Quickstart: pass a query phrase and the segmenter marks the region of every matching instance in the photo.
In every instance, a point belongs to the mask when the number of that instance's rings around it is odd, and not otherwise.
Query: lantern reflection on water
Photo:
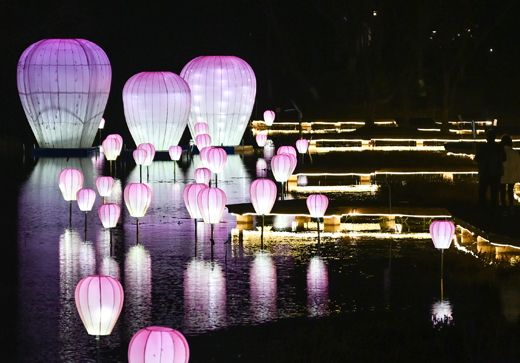
[[[328,314],[328,287],[329,283],[327,266],[320,256],[315,256],[310,259],[307,269],[307,308],[308,316],[313,317],[320,317]]]
[[[125,297],[125,308],[127,312],[125,316],[127,330],[132,334],[143,326],[147,326],[151,324],[152,299],[151,294],[152,289],[151,258],[149,252],[141,245],[134,245],[128,249],[124,263],[125,285],[126,294]]]
[[[257,323],[266,322],[277,318],[277,279],[276,268],[270,254],[262,251],[256,253],[251,267],[250,276],[251,306],[252,320]]]

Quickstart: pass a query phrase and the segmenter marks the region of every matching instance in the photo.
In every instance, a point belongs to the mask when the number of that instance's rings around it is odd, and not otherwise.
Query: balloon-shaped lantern
[[[209,185],[211,178],[211,170],[207,168],[197,168],[194,173],[196,183],[200,183],[204,184]]]
[[[219,223],[225,207],[227,200],[225,192],[218,188],[208,187],[202,189],[197,195],[197,205],[205,223],[211,224],[211,238],[212,246],[214,243],[213,236],[214,224]]]
[[[269,127],[270,127],[273,125],[275,118],[275,112],[271,110],[266,110],[263,115],[264,117],[265,124]]]
[[[203,189],[209,187],[205,184],[199,183],[194,183],[186,186],[183,193],[184,201],[189,214],[192,219],[198,219],[203,217],[198,207],[197,200],[198,193]]]
[[[199,122],[194,125],[194,131],[195,137],[201,134],[209,134],[209,126],[207,123],[203,122]]]
[[[77,193],[83,186],[84,179],[83,175],[79,170],[75,169],[64,169],[59,173],[58,180],[59,187],[65,201],[69,201],[69,227],[72,228],[72,201],[77,199]]]
[[[290,146],[280,146],[277,151],[277,155],[284,154],[290,154],[296,157],[297,157],[297,153],[294,147]]]
[[[144,217],[149,206],[151,201],[151,190],[146,184],[140,183],[131,183],[125,187],[124,192],[124,200],[130,215],[137,219],[137,243],[139,243],[139,218]]]
[[[97,275],[84,277],[77,285],[75,291],[75,302],[81,319],[88,333],[88,334],[97,336],[104,335],[108,335],[112,332],[113,328],[116,323],[122,309],[124,298],[124,292],[121,284],[115,279],[109,276]]]
[[[293,156],[289,154],[279,154],[281,155],[276,155],[272,157],[271,162],[271,169],[275,178],[275,180],[282,183],[282,200],[284,193],[284,184],[289,178],[292,173],[292,169],[294,161],[292,160]]]
[[[214,145],[233,146],[239,145],[250,118],[256,96],[256,79],[252,68],[242,59],[232,56],[201,56],[192,60],[182,69],[180,76],[186,80],[191,90],[192,97],[191,110],[188,123],[191,134],[195,135],[194,125],[199,122],[206,122]]]
[[[149,143],[141,143],[143,144],[139,144],[137,148],[140,149],[144,150],[147,152],[147,156],[145,161],[142,165],[147,167],[147,179],[149,179],[149,167],[152,163],[154,159],[155,155],[155,148],[153,144]]]
[[[227,159],[227,154],[225,150],[221,148],[217,148],[213,147],[208,151],[207,156],[208,167],[215,175],[215,184],[217,184],[217,175],[222,172],[225,166]]]
[[[108,139],[113,138],[117,140],[118,142],[118,146],[117,151],[116,153],[118,157],[121,153],[123,146],[123,137],[118,134],[110,134],[105,138]]]
[[[111,67],[108,57],[100,47],[90,41],[82,39],[44,39],[29,46],[20,57],[17,69],[17,82],[20,99],[27,118],[40,148],[88,148],[92,146],[109,96],[111,81]]]
[[[121,210],[118,204],[112,203],[108,203],[100,206],[98,210],[98,214],[104,228],[108,229],[116,227],[120,216]]]
[[[429,228],[430,232],[435,248],[440,249],[441,251],[441,300],[443,300],[443,260],[444,250],[449,248],[453,239],[455,232],[455,225],[451,221],[443,220],[436,220],[431,223]]]
[[[96,179],[95,185],[96,184],[97,189],[100,196],[104,198],[104,202],[106,202],[106,197],[110,196],[112,192],[114,184],[114,180],[112,177],[108,176],[101,176]]]
[[[187,124],[191,101],[191,94],[188,84],[179,76],[171,72],[141,72],[131,77],[126,83],[123,89],[123,101],[125,118],[132,137],[136,145],[144,143],[152,143],[159,151],[166,151],[170,145],[177,145]]]
[[[189,346],[184,336],[179,331],[166,327],[152,326],[140,330],[133,336],[129,344],[128,353],[128,363],[153,363],[157,362],[170,363],[188,363],[189,359]]]
[[[175,146],[170,146],[168,150],[169,152],[170,159],[173,161],[179,161],[182,154],[182,147],[177,145],[173,145]]]
[[[99,132],[99,142],[101,143],[102,138],[101,133],[102,135],[102,130],[104,129],[105,125],[105,119],[103,118],[101,118],[98,128]]]
[[[304,139],[300,139],[296,141],[296,147],[298,151],[300,154],[304,154],[307,152],[309,144],[308,140]]]
[[[199,155],[199,157],[204,168],[209,168],[209,160],[208,156],[211,149],[213,149],[212,145],[208,147],[206,147],[200,150]]]
[[[250,197],[254,208],[256,213],[262,215],[261,242],[261,247],[263,250],[263,240],[264,222],[264,218],[265,214],[269,214],[275,202],[277,194],[277,189],[276,184],[272,181],[268,179],[257,179],[252,182],[249,189]]]
[[[140,183],[142,183],[142,167],[147,161],[148,152],[144,149],[135,149],[132,154],[135,162],[139,167],[140,171]]]
[[[120,144],[118,139],[113,137],[109,138],[107,137],[102,143],[103,152],[106,158],[110,163],[110,174],[112,174],[112,161],[116,160],[119,154],[119,150]]]
[[[83,188],[77,191],[77,200],[78,206],[81,211],[86,212],[91,211],[96,198],[96,193],[93,189]]]
[[[211,146],[212,140],[209,134],[200,134],[196,136],[195,141],[196,144],[198,149],[201,150],[206,147],[207,147]]]
[[[320,218],[324,216],[328,206],[329,202],[328,198],[324,195],[320,194],[312,194],[307,197],[306,202],[309,212],[311,216],[317,219],[318,241],[318,245],[320,242]]]
[[[266,145],[267,139],[267,135],[263,134],[257,134],[255,138],[257,143],[258,147],[264,147]]]

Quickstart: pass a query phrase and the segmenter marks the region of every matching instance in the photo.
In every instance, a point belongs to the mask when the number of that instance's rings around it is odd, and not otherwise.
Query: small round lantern
[[[96,179],[95,185],[96,184],[97,189],[100,196],[104,198],[104,203],[105,201],[106,197],[110,196],[112,192],[114,184],[114,180],[112,177],[108,176],[101,176]]]
[[[195,137],[201,134],[209,134],[209,126],[207,123],[203,122],[198,122],[200,123],[196,123],[194,126]]]
[[[198,207],[197,200],[198,193],[203,189],[208,188],[207,184],[197,183],[193,183],[195,184],[190,184],[185,187],[183,194],[185,205],[191,218],[195,220],[203,217]]]
[[[128,363],[188,363],[189,359],[189,346],[184,336],[179,331],[166,327],[152,326],[140,330],[133,336],[129,344],[128,353]]]
[[[108,203],[100,206],[98,210],[98,214],[104,228],[108,229],[116,227],[120,216],[121,210],[117,204],[113,203]]]
[[[179,161],[182,154],[182,147],[177,145],[174,146],[170,146],[168,152],[169,150],[169,155],[172,161]]]
[[[300,154],[304,154],[307,152],[309,144],[308,140],[304,139],[300,139],[296,141],[296,147],[298,151]]]
[[[207,168],[197,168],[194,173],[196,183],[200,183],[204,184],[209,185],[211,178],[211,170]]]
[[[266,110],[263,115],[264,117],[265,124],[269,127],[270,127],[273,125],[275,117],[275,112],[271,110]]]
[[[196,136],[195,141],[196,144],[198,149],[201,150],[206,147],[212,146],[211,145],[212,141],[210,135],[208,134],[200,134]]]
[[[255,138],[257,143],[258,147],[264,147],[266,145],[267,139],[267,135],[263,134],[257,134]]]

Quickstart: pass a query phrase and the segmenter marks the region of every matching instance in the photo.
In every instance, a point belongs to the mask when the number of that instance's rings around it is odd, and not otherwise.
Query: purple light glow
[[[328,314],[328,287],[329,283],[327,266],[320,256],[315,256],[310,259],[307,269],[307,293],[308,295],[307,300],[308,304],[307,309],[309,317],[320,317]]]
[[[273,261],[268,253],[264,252],[257,252],[251,266],[250,279],[251,301],[251,307],[254,321],[260,323],[276,319],[277,315],[276,313],[277,309],[276,305],[277,293],[277,279],[276,268]]]
[[[455,228],[454,224],[450,221],[444,220],[437,220],[432,222],[430,226],[430,232],[435,248],[440,249],[449,249],[455,233]]]

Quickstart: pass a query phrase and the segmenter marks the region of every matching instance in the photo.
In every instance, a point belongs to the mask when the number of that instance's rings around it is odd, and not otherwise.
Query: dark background
[[[489,1],[485,0],[396,0],[392,1],[332,0],[229,0],[145,1],[5,0],[0,2],[0,53],[2,57],[0,80],[3,92],[0,102],[3,117],[0,132],[4,139],[12,137],[30,142],[32,136],[18,97],[16,85],[16,64],[22,52],[31,44],[45,38],[84,38],[98,44],[107,54],[111,62],[113,75],[111,92],[106,109],[107,133],[127,134],[121,97],[124,84],[133,75],[142,71],[170,71],[179,74],[185,64],[199,55],[234,55],[246,60],[257,74],[257,97],[252,119],[261,119],[264,109],[277,110],[277,119],[297,119],[296,112],[282,112],[293,107],[291,99],[302,109],[304,119],[329,118],[395,118],[405,124],[410,118],[425,117],[437,119],[461,117],[465,119],[498,118],[500,123],[517,123],[520,93],[517,88],[520,80],[518,18],[520,6],[516,0]]]

